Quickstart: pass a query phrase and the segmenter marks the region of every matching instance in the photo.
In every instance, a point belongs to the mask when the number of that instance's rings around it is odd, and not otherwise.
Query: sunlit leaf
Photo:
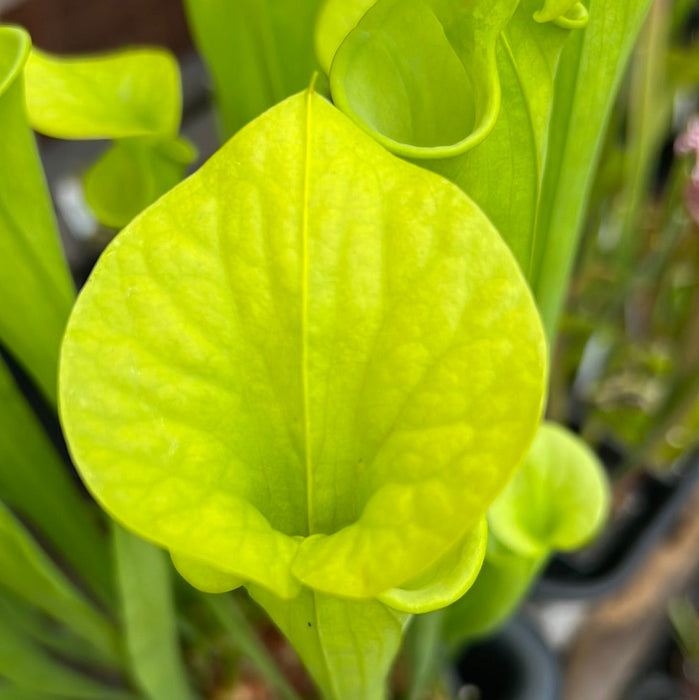
[[[391,608],[411,613],[427,613],[447,606],[462,597],[474,582],[482,565],[488,539],[488,532],[485,518],[483,521],[449,552],[420,576],[399,588],[392,589],[378,596],[379,600]]]
[[[324,100],[310,92],[284,102],[243,131],[191,177],[133,222],[105,252],[77,303],[63,347],[61,415],[73,455],[91,491],[118,520],[170,550],[289,597],[305,585],[332,594],[367,598],[407,584],[446,554],[475,525],[520,460],[539,421],[546,359],[540,325],[529,292],[509,251],[482,213],[452,184],[387,154]]]

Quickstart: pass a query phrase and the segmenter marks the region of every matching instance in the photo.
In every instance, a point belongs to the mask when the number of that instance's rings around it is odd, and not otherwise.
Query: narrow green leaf
[[[352,601],[345,600],[304,589],[298,596],[290,600],[282,600],[256,586],[249,589],[252,596],[266,611],[291,642],[327,700],[383,700],[386,696],[386,678],[399,648],[403,631],[410,615],[394,611],[375,600]]]
[[[545,370],[545,349],[536,309],[516,263],[490,223],[459,189],[433,174],[392,157],[323,99],[308,91],[283,103],[246,128],[196,173],[140,216],[109,247],[80,296],[63,346],[61,409],[71,450],[89,486],[106,508],[131,528],[176,553],[290,598],[304,585],[335,595],[368,598],[408,584],[447,554],[478,522],[525,452],[540,416]]]
[[[146,696],[152,700],[190,700],[191,695],[181,657],[177,634],[175,613],[171,585],[170,569],[166,554],[114,524],[114,541],[127,647],[135,679]]]
[[[107,656],[99,649],[69,628],[60,624],[36,607],[4,588],[0,587],[0,600],[1,616],[24,637],[51,653],[80,664],[107,671],[113,674],[119,672],[121,668],[111,652]]]
[[[5,692],[7,698],[25,698],[29,700],[39,699],[45,696],[52,699],[81,700],[137,700],[132,694],[110,688],[59,663],[19,633],[4,617],[0,608],[0,678],[6,679],[13,686],[6,690],[0,685],[0,699]]]
[[[237,132],[241,127],[278,102],[307,86],[316,66],[313,51],[313,29],[320,0],[184,0],[190,25],[198,47],[208,64],[215,85],[223,132],[227,138]]]
[[[427,615],[421,615],[414,618],[407,633],[405,645],[408,662],[410,666],[410,687],[407,700],[423,700],[429,696],[430,686],[442,668],[443,637],[442,632],[444,614],[448,613],[448,609],[433,612]]]
[[[28,126],[24,108],[23,68],[30,50],[29,36],[19,28],[0,26],[0,164],[0,298],[0,341],[29,373],[50,402],[56,402],[56,379],[59,343],[74,297],[72,283],[60,249],[58,234],[33,136]]]
[[[617,258],[621,274],[628,279],[636,273],[642,238],[639,231],[645,210],[644,204],[658,165],[659,153],[664,140],[671,129],[676,91],[670,87],[670,78],[667,71],[666,56],[668,42],[671,5],[653,3],[631,63],[626,135],[625,140],[622,202],[619,224],[620,228]]]
[[[111,560],[108,554],[107,540],[101,529],[103,525],[94,504],[88,501],[49,440],[15,383],[4,363],[0,360],[0,498],[39,529],[61,556],[105,603],[110,604],[114,597]]]
[[[610,111],[631,50],[635,42],[650,4],[650,0],[589,0],[589,23],[583,32],[574,32],[563,53],[555,81],[555,94],[540,211],[538,220],[531,281],[548,336],[553,339],[578,243],[582,222]]]
[[[85,600],[51,561],[29,534],[0,501],[0,584],[18,596],[54,617],[93,644],[111,661],[119,660],[119,649],[115,628]]]

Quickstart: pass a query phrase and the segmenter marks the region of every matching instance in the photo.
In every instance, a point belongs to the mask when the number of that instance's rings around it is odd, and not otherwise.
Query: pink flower
[[[690,177],[690,181],[687,186],[684,193],[685,204],[690,215],[695,222],[699,225],[699,116],[695,116],[690,119],[684,132],[675,140],[675,153],[679,155],[687,155],[692,154],[695,158],[695,164]]]

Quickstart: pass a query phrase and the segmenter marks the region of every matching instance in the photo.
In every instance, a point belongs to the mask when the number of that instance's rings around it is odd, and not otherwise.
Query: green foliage
[[[427,637],[417,653],[414,698],[429,684],[440,629],[453,641],[491,631],[512,612],[553,550],[579,546],[596,533],[608,507],[608,492],[596,458],[580,441],[554,425],[542,424],[519,471],[541,415],[546,376],[546,348],[536,300],[552,339],[609,110],[648,0],[472,0],[309,0],[188,0],[187,11],[214,78],[227,135],[255,119],[192,177],[177,187],[195,151],[178,136],[181,102],[177,64],[165,51],[136,49],[102,56],[60,58],[33,51],[21,29],[0,28],[0,154],[0,280],[0,293],[11,302],[0,313],[0,340],[55,403],[56,351],[73,298],[25,111],[22,74],[25,61],[29,123],[57,138],[107,138],[116,141],[85,176],[85,195],[101,222],[124,231],[106,251],[75,307],[63,346],[60,405],[70,449],[92,494],[123,525],[167,550],[180,574],[203,591],[222,592],[244,585],[294,645],[325,698],[380,700],[410,614],[439,612],[423,619]],[[44,612],[65,625],[65,658],[76,658],[86,638],[96,645],[89,662],[128,671],[144,696],[177,700],[192,697],[180,657],[167,554],[116,526],[113,531],[126,658],[118,654],[117,632],[37,544],[45,536],[79,579],[111,604],[111,564],[95,521],[3,366],[0,370],[0,487],[11,512],[0,503],[0,676],[0,697],[129,697],[58,664],[46,651],[60,649],[61,633],[42,626]],[[295,697],[244,624],[236,638],[285,697]],[[641,114],[631,202],[647,181],[648,113]],[[307,85],[314,67],[312,35],[338,111],[312,89],[273,106]],[[240,618],[223,597],[206,608],[215,620]],[[36,541],[13,512],[37,527]],[[190,621],[186,629],[196,639],[201,629]],[[647,99],[652,81],[639,81]]]
[[[175,612],[171,589],[170,571],[166,555],[155,547],[114,525],[114,542],[127,650],[136,682],[149,699],[188,700],[192,697],[181,660],[177,636]]]
[[[400,645],[403,631],[410,615],[390,609],[376,600],[346,600],[305,588],[292,600],[283,600],[258,587],[252,587],[250,591],[252,596],[267,612],[275,623],[291,641],[325,698],[332,700],[360,698],[364,700],[381,700],[386,697],[386,684],[389,671]]]
[[[61,412],[72,453],[92,492],[116,518],[173,552],[182,571],[196,561],[271,592],[261,597],[274,617],[314,599],[336,608],[335,596],[378,598],[413,613],[446,604],[463,593],[481,562],[484,530],[470,534],[526,450],[540,415],[545,369],[544,339],[529,292],[511,255],[487,220],[459,190],[442,179],[392,157],[312,91],[290,99],[247,127],[194,175],[133,222],[109,247],[78,300],[63,346]],[[445,557],[458,564],[458,573],[440,581]],[[374,669],[367,667],[365,683],[375,683]],[[366,611],[383,609],[368,599]],[[323,638],[328,645],[334,634],[324,629]],[[345,632],[335,629],[338,649]]]
[[[312,41],[314,22],[321,0],[184,0],[190,26],[198,47],[206,60],[214,81],[223,134],[227,139],[254,118],[283,99],[305,88],[309,83],[316,65]]]
[[[50,402],[55,402],[59,342],[73,302],[74,293],[72,283],[61,253],[56,227],[33,136],[28,125],[24,110],[23,68],[30,51],[29,36],[20,29],[0,26],[0,164],[0,296],[2,303],[0,318],[0,341],[27,370]]]
[[[4,364],[0,362],[0,494],[5,503],[37,526],[52,545],[102,600],[109,601],[113,596],[112,568],[106,547],[106,538],[98,531],[98,513],[85,499],[18,389]]]
[[[567,1],[547,2],[542,10],[538,0],[494,4],[486,0],[467,4],[445,0],[380,0],[376,3],[327,1],[320,16],[316,40],[323,66],[328,69],[334,102],[386,147],[446,176],[461,187],[486,213],[511,248],[532,287],[551,340],[576,247],[583,209],[608,113],[629,52],[648,6],[648,0],[594,0],[588,27],[582,31],[588,20],[584,5]]]
[[[107,659],[118,658],[118,646],[115,630],[79,593],[62,574],[21,525],[0,501],[0,585],[62,622],[89,641],[102,651]]]
[[[189,143],[181,139],[166,139],[146,136],[122,139],[113,145],[85,174],[84,183],[85,198],[101,223],[114,228],[121,228],[160,196],[180,182],[187,166],[195,158],[195,151]]]
[[[181,95],[178,65],[167,51],[156,49],[129,49],[103,55],[74,57],[59,57],[33,50],[26,68],[28,114],[32,125],[39,132],[61,139],[116,139],[115,143],[86,174],[85,185],[86,198],[100,222],[119,229],[183,178],[186,166],[196,157],[191,145],[177,137],[181,113]]]
[[[31,123],[37,131],[58,138],[68,139],[133,137],[145,134],[176,134],[179,127],[181,104],[179,72],[175,59],[167,51],[149,48],[124,50],[104,55],[72,57],[58,57],[33,49],[26,68],[27,94],[27,107]]]
[[[611,109],[630,54],[650,5],[650,0],[589,0],[589,23],[585,30],[573,33],[562,54],[555,80],[555,92],[540,209],[536,227],[534,258],[535,262],[530,279],[548,336],[552,337],[558,321],[578,244],[583,217]]]
[[[463,648],[464,642],[468,640],[486,636],[495,632],[499,626],[505,622],[520,604],[544,564],[545,559],[523,556],[514,552],[499,542],[496,536],[491,532],[489,537],[487,553],[482,567],[475,583],[466,595],[445,611],[443,622],[443,636],[445,641],[456,650]]]
[[[137,700],[134,696],[125,692],[112,689],[62,664],[38,645],[27,639],[6,618],[4,613],[0,611],[0,677],[9,683],[9,687],[0,684],[0,698],[23,698],[27,700],[55,699],[78,700]]]

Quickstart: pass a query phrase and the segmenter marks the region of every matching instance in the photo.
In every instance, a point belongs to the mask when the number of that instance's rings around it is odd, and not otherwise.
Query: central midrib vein
[[[301,359],[304,431],[307,514],[308,534],[314,534],[313,500],[312,458],[309,401],[308,352],[308,330],[309,242],[308,237],[309,219],[309,198],[310,178],[312,101],[315,76],[306,94],[305,150],[304,157],[303,203],[301,228],[302,246],[302,305],[301,314],[302,352]]]

